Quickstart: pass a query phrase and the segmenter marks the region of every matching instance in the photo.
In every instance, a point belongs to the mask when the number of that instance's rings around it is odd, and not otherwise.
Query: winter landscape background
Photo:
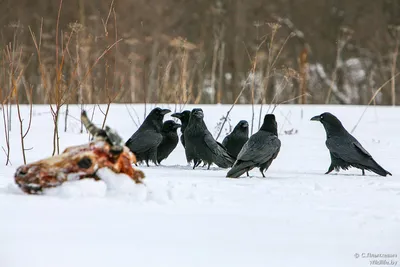
[[[330,266],[334,267],[393,266],[400,264],[400,169],[399,165],[400,99],[399,84],[400,2],[396,0],[228,0],[102,0],[96,1],[0,0],[0,217],[0,267],[107,266]],[[186,161],[181,143],[161,166],[139,166],[146,176],[144,185],[135,185],[123,175],[116,175],[105,169],[100,170],[103,179],[97,182],[89,179],[68,183],[35,196],[23,194],[15,184],[13,177],[17,166],[57,154],[67,147],[88,142],[90,137],[80,123],[80,113],[84,108],[97,126],[109,125],[127,141],[154,106],[167,107],[174,111],[202,107],[209,131],[220,141],[242,119],[248,120],[252,133],[256,132],[264,115],[272,111],[276,115],[282,149],[263,179],[258,170],[250,171],[251,178],[225,179],[228,170],[215,167],[192,170]],[[331,161],[325,143],[325,131],[320,123],[311,122],[309,118],[326,111],[332,112],[386,170],[394,176],[381,177],[354,169],[325,175]]]
[[[55,103],[60,96],[65,103],[105,103],[109,101],[127,103],[233,103],[244,87],[238,103],[270,103],[278,93],[278,101],[288,101],[292,103],[316,103],[367,104],[380,86],[384,85],[374,100],[377,104],[399,104],[399,90],[395,79],[389,80],[399,72],[397,61],[400,37],[400,3],[396,0],[272,0],[267,2],[258,0],[195,0],[191,1],[173,0],[151,0],[147,1],[105,0],[90,2],[79,0],[72,1],[28,0],[2,0],[0,12],[0,46],[2,54],[1,61],[0,84],[2,100],[12,91],[20,103]]]

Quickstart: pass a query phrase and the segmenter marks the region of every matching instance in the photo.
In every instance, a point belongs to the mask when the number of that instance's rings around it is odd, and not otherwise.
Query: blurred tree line
[[[52,103],[56,94],[68,103],[140,102],[199,103],[232,103],[237,99],[239,103],[269,103],[273,101],[288,101],[292,103],[320,103],[367,104],[375,95],[374,102],[382,104],[395,104],[399,102],[398,86],[396,82],[398,49],[400,38],[400,1],[396,0],[211,0],[102,0],[96,1],[74,0],[0,0],[0,39],[1,57],[0,90],[2,102],[10,100],[15,96],[20,103]],[[385,83],[382,91],[376,91]]]

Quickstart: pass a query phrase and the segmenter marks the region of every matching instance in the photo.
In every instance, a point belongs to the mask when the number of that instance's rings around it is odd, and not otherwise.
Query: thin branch
[[[400,72],[399,72],[393,76],[383,84],[377,90],[371,98],[364,110],[359,119],[353,128],[352,127],[351,133],[353,133],[356,129],[363,117],[370,104],[374,101],[375,98],[378,94],[384,87],[385,86],[394,79],[400,74]]]
[[[243,93],[246,88],[247,82],[249,78],[247,78],[241,90],[236,98],[234,102],[231,106],[226,115],[220,129],[218,134],[216,138],[215,139],[217,140],[221,134],[224,126],[227,121],[228,118],[230,113],[238,101],[240,97]]]

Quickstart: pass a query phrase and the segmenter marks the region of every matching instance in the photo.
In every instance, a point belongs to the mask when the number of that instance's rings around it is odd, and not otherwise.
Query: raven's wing
[[[206,132],[205,131],[204,137],[204,141],[208,148],[215,154],[223,154],[223,152],[226,152],[226,149],[224,145],[215,140],[211,134],[212,133]]]
[[[229,140],[229,135],[227,135],[223,140],[222,144],[225,148]]]
[[[276,154],[280,149],[281,143],[277,136],[269,133],[263,132],[259,132],[250,137],[250,138],[243,146],[237,157],[237,161],[251,161],[257,164],[262,164],[268,161],[272,158],[276,156]]]
[[[343,160],[349,163],[361,163],[362,165],[364,159],[371,158],[371,156],[361,145],[355,138],[351,138],[346,136],[332,136],[326,140],[326,145],[329,150],[334,156]]]
[[[216,141],[217,145],[222,148],[226,150],[227,149],[225,145],[220,143],[221,142]]]
[[[204,141],[207,147],[209,148],[213,155],[214,161],[218,166],[226,168],[231,166],[234,162],[235,160],[233,156],[229,154],[224,146],[220,143],[215,140],[209,131],[206,131],[204,137]]]
[[[361,144],[357,142],[353,142],[353,144],[360,152],[364,154],[368,157],[372,157],[369,153],[365,148],[363,148]]]
[[[161,143],[163,139],[162,134],[155,132],[157,131],[151,130],[146,130],[138,132],[137,132],[133,134],[131,138],[126,142],[126,146],[136,153],[142,153],[152,148],[156,147]]]
[[[354,137],[350,135],[351,136],[337,136],[331,137],[327,139],[326,144],[332,155],[343,160],[348,164],[355,167],[362,169],[366,169],[374,172],[382,176],[391,175],[391,173],[381,167]]]

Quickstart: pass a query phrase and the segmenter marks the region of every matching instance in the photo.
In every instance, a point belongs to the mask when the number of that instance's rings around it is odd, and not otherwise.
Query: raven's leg
[[[332,164],[331,164],[328,170],[325,174],[328,174],[334,170],[334,168]]]
[[[199,160],[198,162],[197,160],[196,167],[197,167],[201,164],[201,160]],[[205,166],[204,164],[203,168]]]
[[[362,171],[362,175],[365,176],[365,172],[363,168]]]
[[[145,160],[147,167],[149,167],[148,159]]]
[[[246,175],[247,173],[247,177],[249,177],[249,174],[247,170]]]
[[[210,168],[210,164],[211,165],[209,162],[207,170],[211,169]]]
[[[202,167],[205,167],[207,164],[205,161]],[[199,162],[199,164],[200,164],[200,163]]]
[[[260,171],[263,177],[264,179],[265,177],[264,172],[263,174],[264,169],[260,168]]]
[[[193,161],[194,165],[193,166],[193,170],[196,168],[197,164],[197,160],[194,159]]]

